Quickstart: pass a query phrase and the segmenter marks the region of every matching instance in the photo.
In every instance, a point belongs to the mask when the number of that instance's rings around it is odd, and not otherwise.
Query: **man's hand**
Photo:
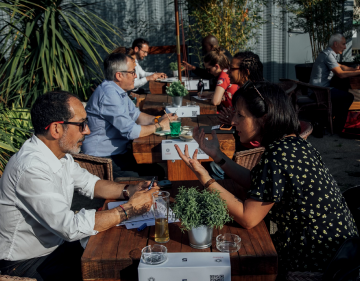
[[[184,69],[192,71],[196,69],[196,67],[184,61],[182,62],[182,66]]]
[[[152,203],[152,194],[160,189],[158,188],[160,187],[155,186],[149,190],[143,190],[135,192],[133,195],[126,204],[122,205],[126,211],[128,215],[129,218],[135,216],[140,215],[150,210]],[[120,208],[122,207],[117,207],[119,212],[123,212],[124,211]]]
[[[151,75],[146,77],[147,81],[154,81],[158,79],[165,79],[167,77],[165,73],[155,73]]]
[[[138,191],[147,190],[151,182],[152,181],[143,181],[145,182],[141,182],[135,185],[130,185],[128,188],[129,193],[129,197],[131,197]],[[155,183],[154,181],[153,187],[156,187],[157,185],[156,181]]]
[[[170,130],[169,117],[171,121],[173,121],[177,120],[178,116],[174,113],[172,114],[168,114],[169,118],[165,115],[167,114],[163,115],[160,119],[159,117],[159,124],[162,128],[162,130]]]

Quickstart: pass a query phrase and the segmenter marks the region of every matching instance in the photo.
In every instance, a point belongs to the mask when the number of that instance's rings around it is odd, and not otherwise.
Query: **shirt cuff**
[[[141,130],[141,125],[135,124],[132,129],[131,133],[129,135],[129,139],[133,140],[137,138],[139,138]]]
[[[99,232],[95,230],[94,231],[95,221],[95,214],[96,210],[85,210],[83,207],[76,215],[75,213],[75,218],[77,223],[78,229],[80,232],[85,234],[89,236],[95,235]]]

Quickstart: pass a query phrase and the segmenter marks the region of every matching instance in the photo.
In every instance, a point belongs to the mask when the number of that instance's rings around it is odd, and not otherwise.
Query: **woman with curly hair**
[[[233,94],[239,89],[239,86],[230,83],[230,79],[228,73],[229,64],[230,64],[229,60],[225,54],[225,51],[220,48],[216,47],[204,56],[204,64],[207,71],[214,76],[218,78],[217,83],[214,94],[203,94],[198,96],[203,97],[211,98],[212,104],[217,105],[221,105],[226,108],[231,107],[231,102]]]

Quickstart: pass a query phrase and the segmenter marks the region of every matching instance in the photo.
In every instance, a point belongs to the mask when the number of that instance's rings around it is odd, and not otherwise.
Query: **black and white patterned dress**
[[[296,137],[286,137],[267,146],[260,162],[251,170],[252,180],[252,185],[248,193],[248,197],[258,201],[275,203],[267,216],[278,225],[278,231],[273,240],[279,256],[279,271],[312,271],[323,272],[340,245],[346,238],[359,235],[354,220],[338,187],[336,182],[323,162],[318,151],[302,138]]]

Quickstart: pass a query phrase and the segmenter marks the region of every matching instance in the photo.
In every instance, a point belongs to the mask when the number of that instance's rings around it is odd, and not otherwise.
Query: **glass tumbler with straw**
[[[152,208],[155,220],[155,242],[160,243],[165,243],[169,241],[170,240],[169,233],[168,224],[168,220],[170,197],[170,193],[165,191],[157,191],[152,194],[153,202]]]

